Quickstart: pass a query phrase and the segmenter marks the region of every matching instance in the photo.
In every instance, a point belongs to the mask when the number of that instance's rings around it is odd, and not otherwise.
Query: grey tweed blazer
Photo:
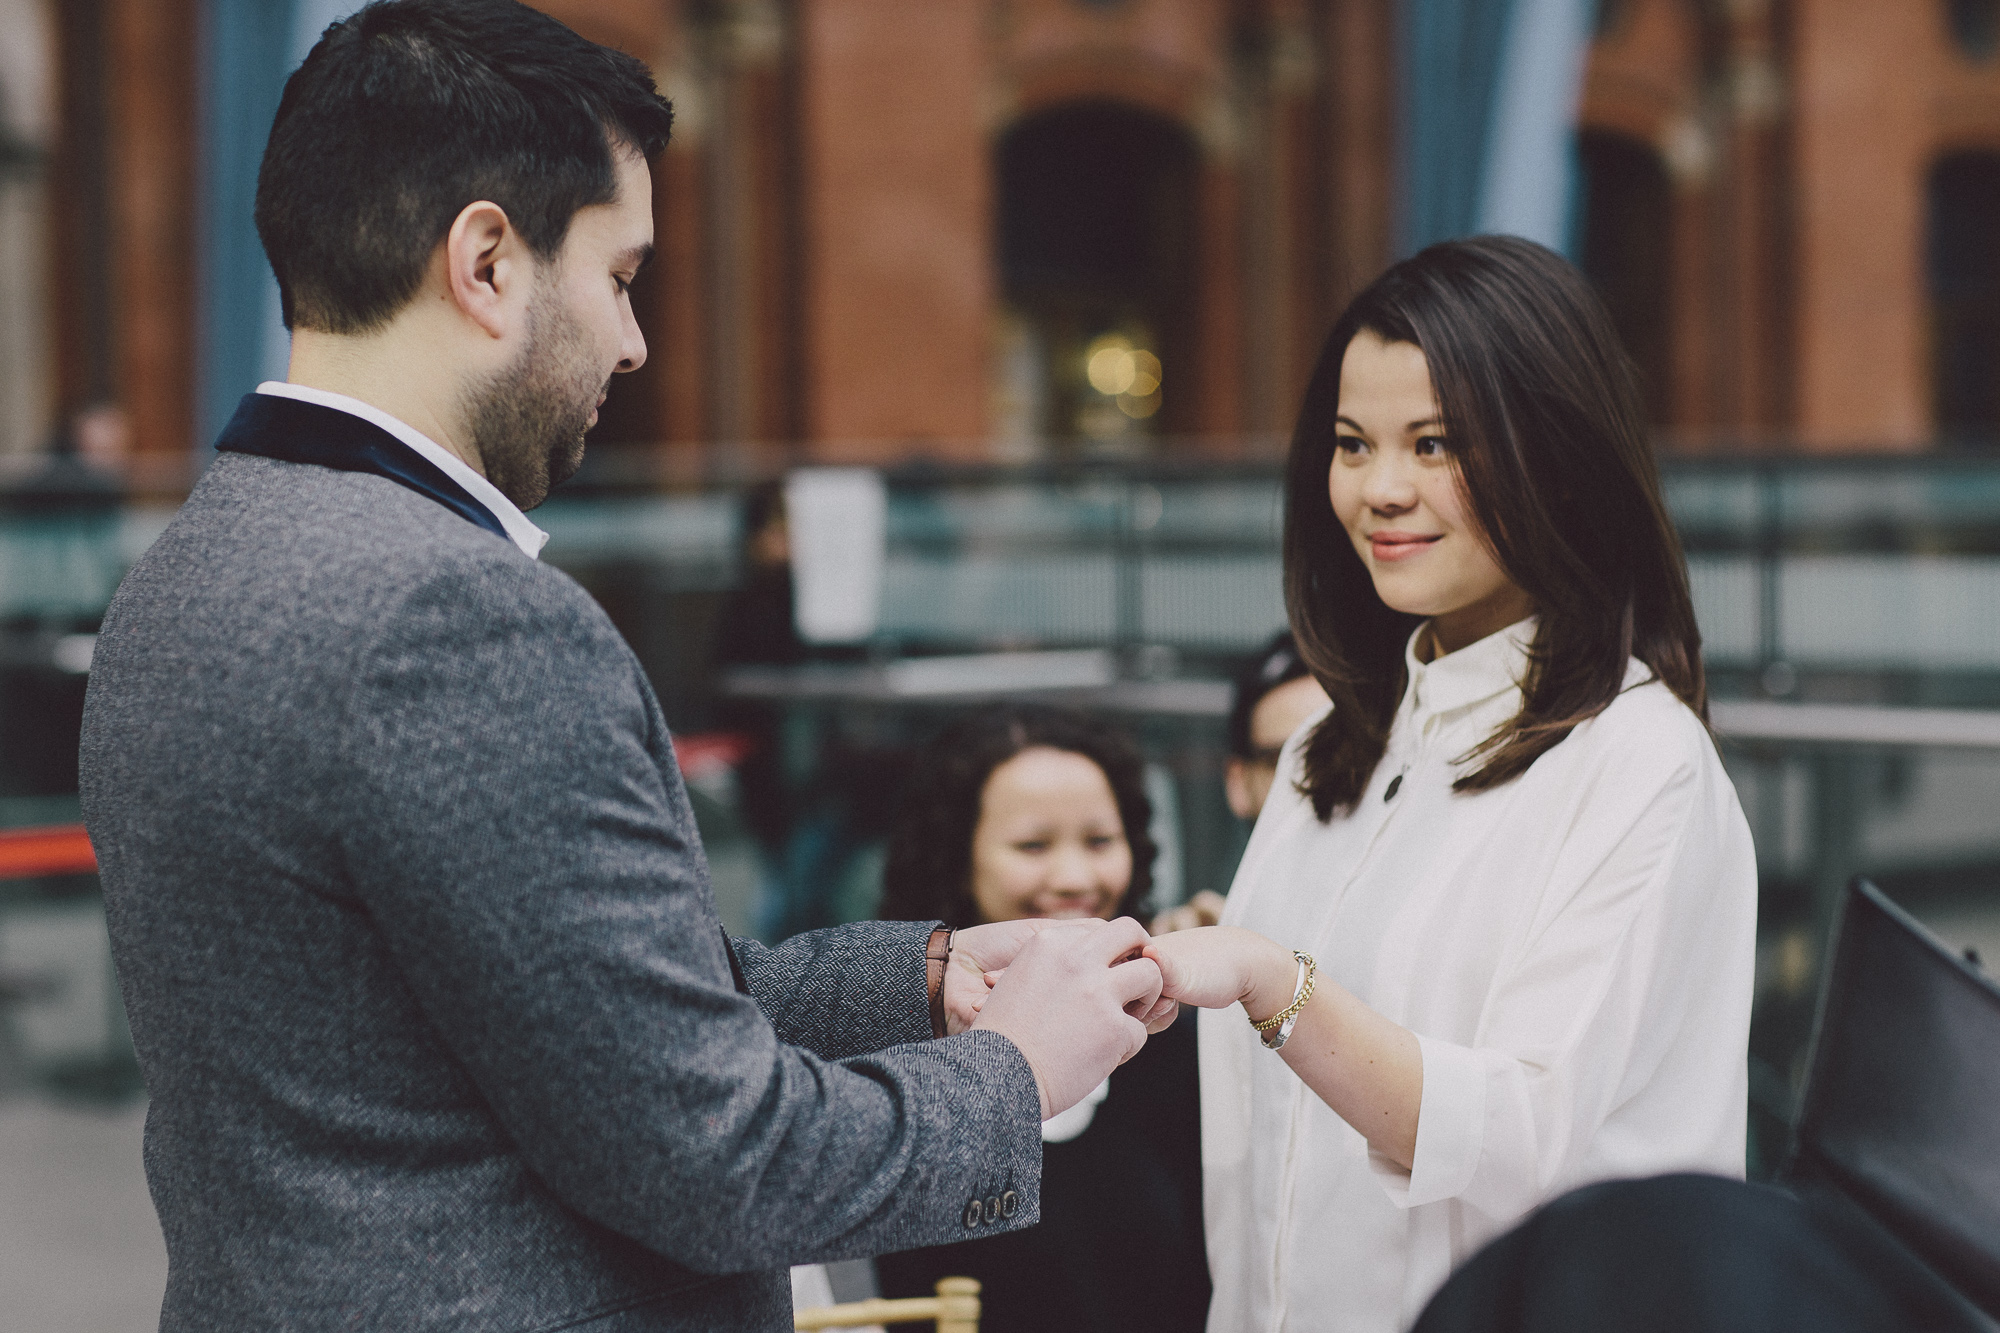
[[[1042,1154],[1035,1084],[1017,1048],[991,1032],[930,1040],[921,957],[928,924],[867,924],[736,949],[749,994],[738,993],[664,720],[636,661],[594,601],[568,578],[393,480],[225,453],[117,594],[95,651],[82,746],[84,814],[100,860],[116,961],[150,1094],[145,1161],[171,1258],[162,1330],[646,1330],[790,1328],[786,1265],[924,1247],[1035,1221]]]

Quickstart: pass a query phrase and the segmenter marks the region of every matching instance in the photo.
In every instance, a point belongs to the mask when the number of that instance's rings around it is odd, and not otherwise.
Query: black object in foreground
[[[2000,989],[1864,880],[1855,880],[1847,896],[1821,997],[1795,1152],[1782,1188],[1693,1175],[1601,1184],[1560,1198],[1480,1253],[1447,1283],[1416,1324],[1416,1333],[1551,1333],[1608,1328],[1630,1333],[1765,1333],[1769,1330],[1994,1330],[2000,1317]]]

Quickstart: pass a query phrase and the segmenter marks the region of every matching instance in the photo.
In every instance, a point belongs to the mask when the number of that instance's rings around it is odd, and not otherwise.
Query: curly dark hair
[[[1150,834],[1151,804],[1145,792],[1143,762],[1137,748],[1117,729],[1075,711],[1050,706],[1013,704],[992,707],[955,723],[934,737],[919,755],[902,813],[888,846],[881,916],[887,920],[939,920],[956,929],[981,922],[971,885],[972,844],[987,780],[997,767],[1029,748],[1045,747],[1079,754],[1095,763],[1109,782],[1131,853],[1132,877],[1117,914],[1136,915],[1150,891],[1157,848]]]

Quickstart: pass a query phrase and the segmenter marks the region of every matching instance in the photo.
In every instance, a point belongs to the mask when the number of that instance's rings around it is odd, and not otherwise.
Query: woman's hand
[[[1259,933],[1236,927],[1211,926],[1155,936],[1144,951],[1159,966],[1163,981],[1163,996],[1202,1008],[1220,1008],[1241,1002],[1256,1021],[1267,1018],[1290,1004],[1296,981],[1296,961],[1289,951]]]
[[[1416,1035],[1375,1011],[1323,973],[1280,1056],[1327,1105],[1366,1137],[1371,1146],[1407,1170],[1414,1160],[1423,1082],[1422,1051]],[[1209,1009],[1241,1002],[1253,1023],[1267,1020],[1291,1005],[1298,979],[1298,963],[1288,949],[1251,930],[1216,926],[1153,937],[1143,951],[1160,967],[1163,996]]]

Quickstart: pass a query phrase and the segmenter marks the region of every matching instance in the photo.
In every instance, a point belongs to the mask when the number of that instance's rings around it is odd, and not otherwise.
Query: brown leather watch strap
[[[944,1001],[944,983],[954,931],[940,924],[930,935],[925,952],[925,963],[929,1011],[935,1037],[947,1036],[947,1019]]]

